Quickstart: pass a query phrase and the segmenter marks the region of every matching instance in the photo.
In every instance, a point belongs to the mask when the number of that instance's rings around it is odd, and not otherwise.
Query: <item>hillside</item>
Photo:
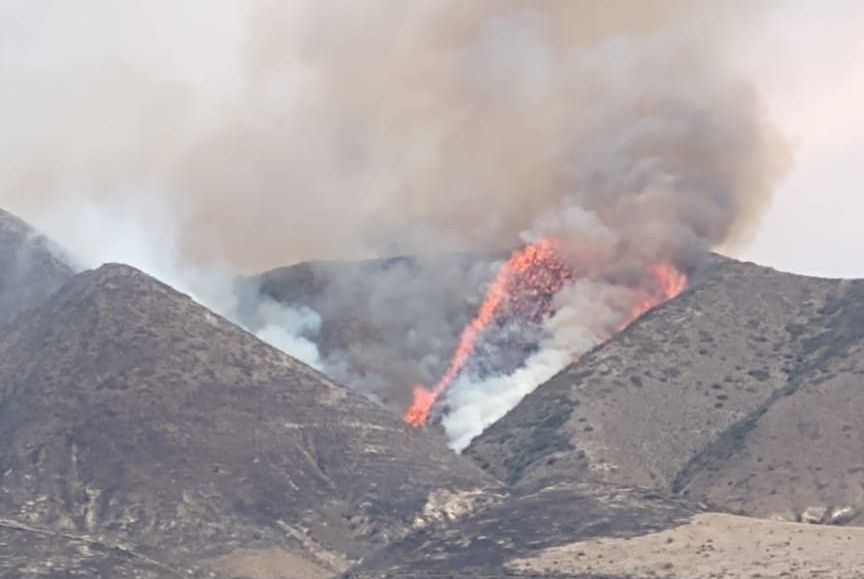
[[[333,373],[351,378],[351,390],[290,358],[169,287],[128,266],[110,265],[76,276],[54,257],[56,251],[22,222],[3,213],[0,235],[6,322],[0,342],[0,577],[88,577],[269,579],[491,577],[669,578],[857,576],[861,530],[818,527],[788,521],[864,524],[864,424],[858,411],[864,403],[864,282],[807,278],[714,256],[694,276],[686,293],[650,312],[539,388],[476,440],[461,458],[446,449],[436,432],[408,429],[399,418],[408,384],[438,374],[496,265],[495,256],[454,255],[361,262],[300,264],[247,280],[245,290],[319,313],[322,322],[316,340]],[[501,363],[490,340],[481,350]],[[787,521],[751,519],[736,513]]]
[[[410,402],[412,383],[433,383],[446,366],[462,328],[474,313],[482,295],[482,289],[496,271],[496,259],[504,255],[482,256],[463,254],[446,254],[439,256],[420,256],[353,262],[309,262],[274,270],[248,280],[249,290],[291,306],[312,308],[321,318],[320,329],[315,339],[328,372],[337,379],[356,390],[372,395],[396,413],[402,413]]]
[[[71,268],[56,256],[56,250],[48,240],[28,225],[16,217],[0,209],[0,327],[4,326],[21,312],[40,304],[74,274]]]
[[[861,283],[801,277],[731,260],[718,260],[698,274],[685,294],[651,312],[539,388],[471,445],[465,453],[494,475],[517,486],[540,481],[575,480],[657,489],[707,501],[716,508],[757,515],[787,513],[796,518],[808,507],[823,505],[840,507],[861,505],[864,470],[859,468],[860,444],[864,426],[853,409],[860,399],[862,338],[861,314],[864,303]]]
[[[450,576],[609,579],[661,577],[668,579],[706,579],[750,577],[807,579],[816,576],[856,579],[860,575],[862,530],[795,523],[860,524],[864,479],[860,453],[864,432],[860,416],[864,352],[864,282],[805,278],[714,256],[694,277],[688,292],[655,310],[542,386],[473,443],[466,454],[511,485],[511,497],[447,525],[420,530],[351,571],[350,577],[419,579]],[[726,511],[768,517],[774,521],[734,516]]]
[[[724,579],[810,579],[821,576],[836,579],[860,579],[864,558],[860,546],[864,540],[864,529],[818,526],[688,510],[684,505],[642,491],[607,489],[594,485],[570,485],[562,484],[526,493],[517,501],[475,514],[448,526],[422,531],[402,541],[344,575],[345,579],[433,579],[471,577],[477,579],[517,578],[522,579]]]
[[[807,332],[800,340],[803,363],[790,376],[784,394],[756,411],[751,422],[742,422],[741,433],[730,433],[722,443],[710,448],[684,471],[677,490],[731,510],[755,515],[794,519],[809,509],[807,517],[820,519],[824,522],[864,524],[864,423],[861,410],[864,406],[864,281],[838,283],[820,312],[819,326],[791,330]]]
[[[282,577],[323,577],[344,569],[365,554],[409,533],[418,518],[438,516],[427,503],[432,493],[499,492],[501,486],[469,462],[452,454],[434,436],[407,428],[394,415],[265,344],[163,284],[127,266],[111,265],[78,275],[39,308],[17,319],[0,341],[0,518],[35,529],[53,540],[98,545],[110,554],[116,544],[171,569],[191,569],[190,576],[245,576],[263,565],[291,561]],[[67,577],[63,564],[81,565],[65,557],[65,547],[57,549],[51,576]],[[8,555],[0,555],[2,576],[18,577]],[[51,548],[39,551],[36,541],[30,559],[39,562]],[[13,541],[0,549],[19,549]]]

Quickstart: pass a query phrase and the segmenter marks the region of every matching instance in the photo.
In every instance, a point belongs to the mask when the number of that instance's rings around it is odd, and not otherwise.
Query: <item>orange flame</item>
[[[470,321],[461,334],[457,347],[448,367],[436,385],[430,390],[419,384],[413,387],[414,400],[404,415],[404,422],[416,427],[424,426],[428,420],[431,408],[465,366],[474,350],[479,336],[495,318],[515,286],[522,286],[523,291],[530,295],[538,295],[547,281],[543,273],[548,269],[542,265],[554,263],[553,270],[560,267],[556,240],[543,239],[513,253],[507,262],[500,268],[487,292],[476,316]],[[565,282],[560,276],[555,279],[561,279],[560,286]]]
[[[421,427],[427,424],[431,410],[437,401],[464,368],[474,350],[480,335],[498,315],[513,293],[519,293],[519,297],[535,300],[540,297],[553,295],[563,287],[573,273],[568,271],[558,254],[563,242],[549,239],[543,239],[513,253],[507,262],[500,268],[487,292],[476,316],[470,321],[461,334],[457,347],[445,372],[431,390],[419,384],[413,386],[413,402],[405,412],[404,421],[413,427]],[[662,263],[647,267],[648,280],[645,287],[644,296],[630,307],[626,320],[617,328],[621,331],[637,318],[655,306],[681,293],[687,285],[687,276],[673,265]],[[548,313],[534,306],[535,313]],[[574,362],[579,357],[574,355]]]
[[[673,265],[665,263],[649,265],[646,272],[653,283],[649,284],[646,295],[639,301],[634,304],[630,310],[628,318],[619,326],[619,331],[627,327],[635,320],[654,307],[661,303],[677,296],[686,288],[687,276]]]

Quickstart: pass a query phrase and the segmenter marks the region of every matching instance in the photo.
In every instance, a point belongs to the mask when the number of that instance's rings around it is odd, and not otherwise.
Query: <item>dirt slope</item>
[[[544,480],[595,481],[683,493],[723,509],[758,514],[800,511],[811,503],[834,505],[860,504],[863,475],[856,453],[864,427],[853,409],[860,399],[864,296],[861,283],[800,277],[730,260],[715,259],[683,296],[658,308],[542,386],[473,443],[466,453],[496,476],[518,485]]]
[[[468,461],[452,454],[433,436],[406,428],[396,416],[263,343],[166,286],[130,267],[111,265],[76,277],[38,309],[17,319],[0,340],[0,516],[13,521],[107,544],[124,543],[169,567],[204,569],[212,560],[229,569],[232,554],[249,560],[249,551],[271,555],[274,548],[335,573],[367,553],[408,532],[435,490],[458,492],[499,486]]]
[[[864,282],[845,282],[838,287],[824,308],[825,319],[821,332],[801,342],[810,365],[790,377],[789,388],[750,425],[749,430],[710,450],[693,464],[680,483],[682,492],[734,511],[763,516],[780,516],[794,520],[804,513],[838,523],[864,523],[864,393]]]

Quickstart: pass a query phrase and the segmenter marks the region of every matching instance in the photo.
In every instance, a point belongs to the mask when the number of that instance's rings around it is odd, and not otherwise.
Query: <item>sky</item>
[[[101,142],[84,127],[68,123],[70,118],[97,114],[115,125],[127,124],[128,139],[151,140],[168,149],[181,144],[159,141],[174,125],[204,123],[213,110],[207,97],[185,107],[182,84],[192,82],[215,101],[228,95],[244,73],[236,61],[236,46],[245,40],[242,24],[248,2],[227,0],[208,1],[206,18],[202,18],[201,3],[152,2],[139,4],[118,27],[110,20],[110,2],[90,0],[92,11],[54,0],[0,0],[0,122],[6,137],[0,136],[0,156],[11,158],[30,147],[42,147],[48,138],[52,148],[73,173],[82,142],[100,142],[100,146],[113,147],[110,141]],[[778,0],[766,2],[769,14],[753,26],[743,24],[736,62],[755,79],[769,113],[795,145],[795,164],[775,194],[752,242],[721,250],[736,257],[796,273],[835,277],[864,277],[864,196],[860,192],[864,171],[864,3],[853,0]],[[96,70],[78,65],[91,62],[123,70],[126,80],[138,65],[160,66],[165,74],[159,89],[165,97],[146,104],[167,109],[153,112],[154,123],[146,115],[131,122],[128,110],[142,110],[133,83],[103,86],[104,91],[117,91],[118,109],[87,111],[87,98],[74,99],[82,110],[58,112],[51,99],[56,92],[79,90],[80,84],[62,76],[65,69],[96,75]],[[29,218],[50,225],[37,203],[6,196],[0,187],[0,204]],[[43,111],[35,121],[17,114],[26,98],[31,107],[34,93],[46,95]],[[104,35],[118,50],[105,55],[104,45],[79,42],[89,34]],[[145,51],[126,39],[137,35],[152,38]],[[157,165],[162,157],[135,159],[135,163]],[[164,8],[171,5],[171,18],[165,18]],[[18,91],[20,85],[41,90]],[[6,170],[0,157],[0,175]]]
[[[864,2],[834,0],[825,2],[785,2],[781,11],[753,38],[749,60],[772,115],[796,145],[794,168],[774,194],[772,205],[763,219],[757,235],[748,248],[729,251],[732,255],[787,271],[829,277],[864,277],[864,124],[864,9]]]

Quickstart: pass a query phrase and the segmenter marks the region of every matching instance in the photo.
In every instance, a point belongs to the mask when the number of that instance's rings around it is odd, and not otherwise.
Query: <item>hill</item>
[[[416,256],[354,262],[308,262],[271,271],[247,280],[248,290],[293,307],[309,307],[321,317],[320,329],[315,339],[329,374],[354,389],[371,395],[400,415],[410,403],[412,384],[434,382],[445,369],[463,327],[473,315],[482,296],[482,289],[496,271],[496,260],[505,255],[446,254],[438,256]]]
[[[396,416],[271,347],[145,274],[126,266],[110,265],[76,276],[39,308],[17,318],[0,340],[0,517],[60,541],[93,544],[114,555],[118,545],[166,568],[190,570],[190,576],[248,576],[254,568],[281,563],[283,577],[326,576],[346,568],[366,554],[409,533],[419,518],[438,516],[429,499],[442,493],[499,492],[500,485],[467,461],[452,454],[434,436],[406,428]],[[64,577],[64,549],[57,549],[53,576]],[[31,561],[41,561],[43,551],[33,550]]]
[[[11,214],[0,209],[0,327],[5,326],[20,313],[41,303],[73,275],[72,269],[57,257],[57,252],[52,243],[27,224]]]
[[[473,442],[466,453],[491,473],[517,486],[541,481],[576,480],[657,489],[708,502],[715,508],[748,514],[788,513],[796,519],[811,505],[859,509],[864,479],[858,452],[864,427],[852,408],[860,401],[863,297],[862,282],[810,278],[777,272],[768,268],[717,258],[695,277],[690,289],[677,299],[659,307],[537,389],[504,418]]]

